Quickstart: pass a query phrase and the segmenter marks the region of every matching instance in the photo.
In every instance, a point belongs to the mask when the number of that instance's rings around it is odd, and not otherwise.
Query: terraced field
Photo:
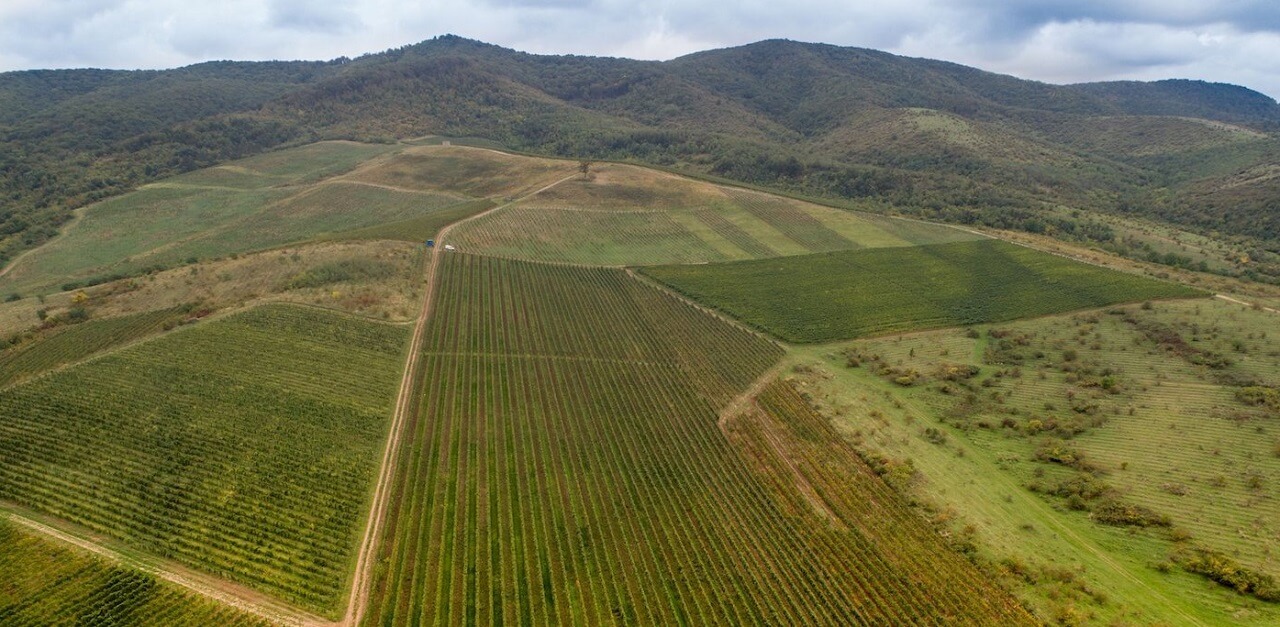
[[[0,624],[25,627],[43,627],[65,625],[131,625],[144,624],[200,627],[210,625],[233,627],[266,627],[267,622],[244,614],[222,604],[199,597],[149,575],[111,564],[99,558],[59,545],[20,529],[7,520],[0,519],[0,606]]]
[[[0,498],[92,529],[142,551],[166,557],[280,597],[322,614],[335,614],[342,605],[358,528],[364,519],[372,479],[397,384],[406,329],[294,305],[262,307],[165,336],[0,392]]]
[[[612,164],[600,166],[590,176],[574,180],[461,227],[453,241],[464,251],[517,259],[616,266],[737,260],[848,249],[903,246],[973,240],[980,237],[959,229],[868,214],[860,214],[749,191],[726,188],[630,166]]]
[[[934,560],[942,545],[915,516],[899,508],[853,515],[843,509],[857,500],[829,493],[845,522],[837,525],[796,506],[795,488],[779,487],[775,466],[754,470],[717,427],[717,413],[782,355],[780,349],[614,270],[542,265],[451,253],[443,257],[436,307],[426,340],[423,401],[407,432],[380,561],[386,565],[377,580],[366,624],[471,623],[813,624],[932,623],[953,619],[1014,625],[1030,618],[955,556]],[[795,398],[780,390],[770,416],[796,411]],[[854,475],[870,493],[885,489],[867,472]],[[809,421],[793,432],[805,437],[814,426]]]
[[[790,342],[819,342],[900,331],[1008,320],[1142,299],[1197,296],[1203,293],[1186,287],[1104,269],[995,240],[846,252],[718,264],[643,267],[642,272],[701,302],[724,311]]]

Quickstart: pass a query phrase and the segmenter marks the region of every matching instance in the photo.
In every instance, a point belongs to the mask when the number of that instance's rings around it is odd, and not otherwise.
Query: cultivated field
[[[0,393],[0,497],[106,534],[136,549],[167,557],[280,597],[322,614],[336,613],[343,604],[345,587],[396,385],[407,330],[310,308],[274,306],[262,307],[143,343]]]
[[[533,264],[454,254],[444,256],[436,308],[426,341],[423,403],[409,424],[380,561],[384,563],[365,624],[474,623],[808,624],[933,623],[948,618],[1011,625],[1029,618],[955,556],[936,557],[943,545],[912,515],[895,507],[835,521],[797,506],[796,489],[778,484],[775,467],[753,468],[717,427],[717,412],[781,356],[780,349],[616,271]],[[794,398],[779,390],[781,407],[770,406],[770,416],[795,410]],[[874,493],[876,479],[864,472],[856,475]],[[845,516],[843,496],[827,494]],[[803,423],[793,433],[804,437],[812,427]]]
[[[468,224],[455,233],[455,241],[464,251],[518,259],[618,266],[738,260],[848,249],[906,246],[972,240],[980,237],[959,229],[868,214],[860,214],[749,191],[728,188],[632,166],[611,164],[594,166],[591,175],[576,179]]]
[[[175,326],[189,314],[189,308],[171,308],[149,312],[91,321],[54,329],[37,340],[24,343],[12,349],[0,352],[0,389],[62,365],[79,361],[99,352],[153,335],[169,327]]]
[[[230,607],[276,618],[372,625],[465,624],[1249,624],[1278,623],[1280,521],[1280,339],[1274,314],[1156,278],[1188,274],[1131,262],[1122,273],[945,226],[842,210],[627,165],[532,158],[427,140],[394,145],[323,142],[186,174],[87,208],[61,238],[21,259],[0,282],[0,505],[15,521],[0,520],[0,624],[256,624]],[[1249,265],[1180,232],[1159,249],[1238,269]],[[945,115],[914,111],[918,131],[960,145],[976,139]],[[1205,274],[1197,284],[1266,305],[1272,290]],[[1103,263],[1106,254],[1025,236],[1038,245]]]
[[[243,614],[219,603],[198,597],[149,575],[114,565],[94,556],[60,545],[21,529],[7,520],[0,519],[0,615],[0,624],[39,627],[66,625],[135,625],[144,624],[200,627],[210,625],[233,627],[265,626],[270,623]]]
[[[379,160],[355,171],[349,179],[399,189],[427,192],[454,194],[472,198],[487,198],[520,197],[550,182],[571,174],[577,166],[576,162],[519,156],[495,151],[473,148],[436,146],[425,146],[405,149],[384,160]]]
[[[755,326],[791,342],[821,342],[882,333],[1007,320],[1142,299],[1195,296],[1201,293],[1183,286],[1107,270],[994,240],[937,245],[847,252],[719,264],[646,267],[642,272],[701,302],[727,312]]]
[[[0,293],[47,293],[87,283],[316,239],[340,239],[345,232],[397,223],[445,223],[476,209],[470,198],[456,194],[392,189],[334,177],[393,147],[371,146],[346,142],[329,142],[274,153],[172,178],[83,209],[83,217],[59,238],[20,260],[0,280]]]

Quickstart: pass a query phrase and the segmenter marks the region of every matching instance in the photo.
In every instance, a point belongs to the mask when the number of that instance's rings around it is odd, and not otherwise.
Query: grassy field
[[[171,334],[0,392],[0,497],[105,534],[136,548],[220,575],[324,614],[336,614],[344,599],[354,549],[396,387],[407,330],[310,308],[275,306],[258,308]]]
[[[385,320],[403,322],[416,315],[422,287],[416,277],[423,258],[421,245],[384,240],[380,241],[337,241],[279,249],[223,259],[112,282],[79,290],[0,303],[0,340],[9,340],[10,334],[25,335],[35,333],[44,323],[39,316],[42,310],[47,318],[66,319],[75,308],[84,308],[93,320],[190,305],[205,313],[241,305],[283,301],[315,305]],[[326,272],[354,265],[380,267],[376,276]],[[330,279],[322,284],[299,279],[322,274]],[[78,303],[81,293],[88,299]]]
[[[437,306],[427,334],[423,402],[409,424],[380,561],[383,565],[365,624],[472,623],[806,624],[929,623],[945,619],[1013,625],[1028,618],[954,556],[937,555],[944,547],[915,517],[892,506],[851,516],[838,524],[797,506],[796,490],[777,483],[778,464],[758,469],[743,462],[763,453],[761,439],[743,435],[745,451],[734,446],[717,427],[717,412],[780,357],[780,349],[614,270],[550,266],[456,254],[443,256]],[[791,421],[795,398],[780,390],[783,407],[769,406],[771,420]],[[805,437],[816,425],[801,415],[799,424],[785,437]],[[858,489],[876,493],[876,479],[867,472],[857,473]]]
[[[995,240],[940,245],[844,252],[720,264],[646,267],[642,272],[691,297],[791,342],[822,342],[874,334],[1015,319],[1142,299],[1201,295],[1190,288],[1095,267]]]
[[[609,164],[598,166],[589,177],[576,178],[462,227],[454,234],[454,242],[465,251],[518,259],[620,266],[736,260],[862,248],[904,246],[972,240],[978,237],[961,229],[840,210],[744,190],[731,189],[632,166]]]
[[[6,519],[0,519],[0,604],[0,623],[17,626],[106,625],[140,625],[144,624],[200,627],[210,625],[234,627],[265,626],[266,622],[240,613],[224,605],[200,598],[149,575],[111,564],[99,558],[56,544],[23,530]]]
[[[1180,566],[1188,556],[1206,548],[1263,577],[1280,577],[1274,548],[1280,541],[1280,493],[1275,410],[1242,401],[1236,393],[1251,386],[1275,387],[1280,381],[1280,351],[1267,332],[1275,328],[1274,315],[1216,301],[1181,301],[981,327],[857,341],[842,348],[803,349],[824,365],[804,377],[807,391],[859,446],[906,467],[900,487],[935,506],[938,515],[953,520],[956,534],[970,538],[981,553],[1047,617],[1077,615],[1094,624],[1129,622],[1269,624],[1280,618],[1280,607],[1214,583]],[[1167,518],[1167,525],[1107,515],[1118,501],[1134,512]]]
[[[353,169],[358,163],[390,150],[391,146],[373,146],[344,142],[324,142],[258,157],[169,179],[86,208],[82,220],[67,229],[66,234],[24,258],[0,280],[0,291],[25,294],[54,292],[64,285],[183,264],[274,247],[334,233],[422,217],[465,202],[465,198],[447,194],[401,191],[321,179]]]

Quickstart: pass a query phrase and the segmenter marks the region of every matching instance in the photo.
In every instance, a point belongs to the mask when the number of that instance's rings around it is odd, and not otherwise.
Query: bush
[[[1227,556],[1217,552],[1204,549],[1198,549],[1181,555],[1176,559],[1185,570],[1205,576],[1214,581],[1234,589],[1243,594],[1249,594],[1259,599],[1273,602],[1280,601],[1280,587],[1272,576],[1247,569]]]

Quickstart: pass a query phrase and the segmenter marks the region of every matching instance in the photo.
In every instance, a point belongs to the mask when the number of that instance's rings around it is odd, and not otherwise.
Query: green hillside
[[[1140,216],[1239,238],[1253,262],[1214,271],[1280,281],[1279,229],[1270,186],[1230,186],[1233,179],[1275,163],[1280,106],[1263,95],[1235,86],[1189,81],[1056,86],[1026,81],[949,63],[902,57],[872,50],[775,40],[694,54],[667,62],[527,54],[449,35],[394,50],[330,62],[214,63],[156,72],[81,70],[18,72],[0,74],[0,190],[9,202],[0,216],[0,264],[57,234],[78,207],[161,177],[320,138],[386,142],[431,134],[478,137],[516,149],[563,156],[636,160],[845,202],[871,200],[882,208],[950,221],[1019,229],[1102,245],[1141,258],[1147,253],[1091,222],[1088,211]],[[1059,206],[1084,211],[1066,216],[1044,211]]]

